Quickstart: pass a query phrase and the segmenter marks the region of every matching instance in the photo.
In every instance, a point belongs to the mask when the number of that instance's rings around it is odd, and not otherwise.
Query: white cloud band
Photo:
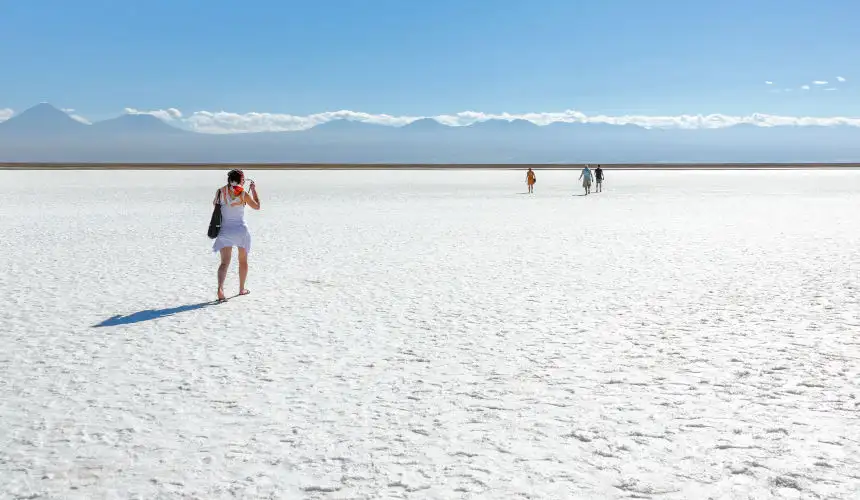
[[[86,118],[77,114],[69,113],[68,113],[71,118],[79,122],[87,125],[91,125],[93,123],[90,121]]]
[[[495,114],[470,111],[430,117],[445,125],[462,126],[493,119],[502,120],[526,120],[541,126],[557,122],[572,123],[591,123],[621,125],[636,125],[648,128],[713,129],[742,124],[749,124],[766,127],[791,125],[802,126],[822,126],[843,125],[860,126],[860,118],[842,117],[807,117],[785,116],[756,113],[744,116],[718,114],[674,115],[661,116],[657,115],[587,115],[575,109],[559,112],[513,114],[505,113]],[[375,115],[350,111],[341,111],[301,116],[288,114],[211,112],[203,111],[193,113],[176,124],[199,132],[214,133],[235,133],[303,130],[335,119],[345,119],[389,126],[401,126],[426,117],[412,116]]]
[[[405,125],[421,117],[401,116],[393,116],[385,114],[373,114],[344,110],[339,111],[326,112],[302,116],[297,115],[253,112],[244,114],[221,111],[217,112],[197,111],[181,121],[189,128],[201,132],[220,133],[243,132],[288,131],[307,129],[320,124],[335,120],[343,119],[390,126],[400,126]]]
[[[742,116],[718,114],[650,115],[587,115],[575,109],[556,112],[540,112],[517,114],[503,113],[497,114],[469,111],[430,117],[445,125],[462,126],[493,119],[502,120],[526,120],[541,126],[557,122],[570,123],[587,123],[621,125],[634,125],[649,128],[712,129],[744,124],[766,127],[781,126],[829,126],[844,125],[860,127],[860,118],[844,117],[816,117],[786,116],[757,113]],[[426,116],[398,116],[383,114],[374,114],[345,110],[304,115],[253,112],[244,113],[197,111],[187,116],[175,108],[156,110],[139,110],[127,107],[126,114],[146,114],[155,116],[175,126],[199,132],[215,134],[294,131],[307,129],[326,122],[342,119],[389,126],[402,126]],[[0,109],[0,122],[13,116],[12,109]]]
[[[169,108],[165,110],[145,111],[141,111],[134,108],[125,108],[124,113],[126,114],[135,115],[142,114],[151,115],[161,119],[164,121],[169,121],[182,118],[182,114],[177,108]]]

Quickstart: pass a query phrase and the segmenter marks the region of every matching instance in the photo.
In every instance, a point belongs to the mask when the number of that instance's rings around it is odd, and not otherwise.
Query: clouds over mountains
[[[272,113],[241,113],[199,111],[187,114],[178,109],[144,110],[129,108],[119,117],[91,123],[71,110],[61,110],[45,103],[16,114],[3,110],[7,120],[0,122],[0,161],[169,162],[486,163],[737,162],[860,161],[860,117],[805,117],[758,114],[736,116],[719,114],[663,116],[645,115],[587,115],[575,110],[547,113],[495,114],[470,111],[432,117],[398,116],[347,111],[336,111],[302,116]]]
[[[783,126],[830,126],[837,125],[860,126],[860,118],[838,117],[787,116],[756,113],[748,115],[705,114],[659,115],[588,115],[576,110],[568,110],[557,112],[540,112],[517,114],[470,111],[432,116],[400,116],[344,110],[305,115],[259,112],[239,113],[224,111],[195,111],[187,115],[175,108],[148,110],[126,108],[125,113],[131,115],[151,115],[177,127],[202,133],[223,134],[238,133],[279,132],[306,130],[328,122],[343,120],[394,127],[400,127],[424,119],[432,119],[443,125],[455,127],[468,126],[476,123],[495,120],[513,121],[522,120],[541,126],[558,123],[602,124],[613,125],[634,125],[645,128],[714,129],[746,124],[764,127]],[[4,119],[3,110],[0,110],[0,120]],[[13,114],[8,109],[7,118]]]

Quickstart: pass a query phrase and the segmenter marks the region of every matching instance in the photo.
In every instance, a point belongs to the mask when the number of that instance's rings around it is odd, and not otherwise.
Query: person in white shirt
[[[588,195],[590,193],[592,181],[592,173],[587,164],[582,170],[579,179],[583,180],[582,181],[582,185],[585,191],[585,195]]]

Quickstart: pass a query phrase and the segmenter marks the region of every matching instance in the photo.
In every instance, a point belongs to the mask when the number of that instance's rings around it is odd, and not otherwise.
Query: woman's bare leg
[[[225,247],[220,250],[221,262],[218,269],[218,298],[222,300],[225,298],[223,287],[232,255],[232,247]]]
[[[245,286],[246,281],[248,273],[248,261],[247,259],[248,255],[246,249],[239,247],[238,249],[239,271],[240,288],[239,293],[241,294],[246,291]]]

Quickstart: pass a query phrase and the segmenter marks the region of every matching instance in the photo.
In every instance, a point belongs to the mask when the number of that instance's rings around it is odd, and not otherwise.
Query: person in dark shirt
[[[598,192],[602,192],[602,185],[604,178],[604,176],[603,171],[600,165],[598,165],[595,171],[596,187],[596,191]]]

